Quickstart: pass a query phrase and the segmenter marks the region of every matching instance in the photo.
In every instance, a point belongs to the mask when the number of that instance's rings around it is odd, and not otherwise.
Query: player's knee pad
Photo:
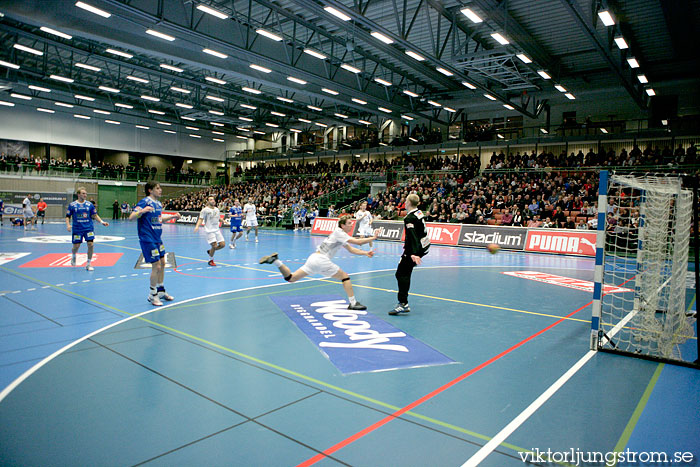
[[[284,277],[285,280],[289,282],[291,280],[292,276],[291,274],[289,275]]]
[[[340,281],[343,282],[348,281],[351,279],[348,277],[344,278]]]

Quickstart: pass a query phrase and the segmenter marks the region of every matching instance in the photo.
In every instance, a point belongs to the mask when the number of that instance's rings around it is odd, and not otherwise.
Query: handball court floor
[[[217,268],[206,266],[206,237],[191,226],[164,225],[165,248],[175,253],[178,268],[168,268],[164,285],[177,299],[158,309],[146,302],[149,269],[135,269],[140,252],[134,223],[114,221],[95,232],[111,241],[95,243],[95,272],[65,266],[70,249],[64,223],[47,223],[30,232],[4,224],[0,230],[0,430],[0,465],[252,465],[455,466],[459,465],[522,466],[523,452],[622,451],[700,454],[700,377],[697,370],[604,353],[588,355],[592,293],[502,274],[515,271],[536,271],[592,281],[594,259],[508,252],[490,255],[484,250],[434,246],[413,275],[410,316],[387,316],[396,301],[394,272],[402,245],[379,241],[375,258],[354,256],[341,249],[335,261],[351,275],[357,299],[368,306],[367,320],[379,329],[392,326],[446,361],[383,371],[341,371],[336,363],[364,369],[385,363],[382,350],[373,358],[354,360],[352,349],[345,349],[338,362],[331,361],[280,305],[306,299],[346,299],[339,282],[314,278],[288,285],[273,266],[256,264],[259,257],[274,251],[295,270],[322,239],[306,232],[260,231],[260,243],[239,241],[237,250],[226,248],[216,253]],[[575,465],[559,455],[552,464],[528,457],[536,465]],[[695,339],[686,344],[687,359],[695,360]]]

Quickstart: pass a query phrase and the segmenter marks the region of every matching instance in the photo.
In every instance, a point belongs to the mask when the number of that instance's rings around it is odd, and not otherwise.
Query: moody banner
[[[348,310],[348,301],[337,295],[307,295],[303,296],[269,297],[279,307],[338,369],[343,374],[381,371],[455,363],[450,358],[366,311]]]

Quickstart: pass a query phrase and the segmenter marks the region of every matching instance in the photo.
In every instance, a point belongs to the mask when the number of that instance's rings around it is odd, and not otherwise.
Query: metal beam
[[[353,32],[359,37],[369,43],[373,44],[378,48],[418,71],[446,86],[451,92],[463,89],[458,80],[468,80],[468,76],[450,64],[431,56],[399,36],[352,10],[336,0],[324,0],[324,4],[332,6],[352,18],[356,25],[363,26],[354,28]],[[397,47],[379,42],[370,35],[369,31],[378,31],[394,40],[395,44],[407,50],[412,50],[424,56],[426,61],[450,71],[454,74],[454,79],[448,78],[434,68],[412,59]],[[341,27],[346,27],[345,22],[326,13],[321,6],[314,0],[291,0],[299,5],[310,9],[316,14],[320,15]],[[531,118],[537,118],[534,114],[514,103],[498,92],[491,90],[477,82],[473,84],[492,95],[502,102],[513,106],[518,111]]]
[[[609,67],[615,74],[623,86],[627,91],[639,108],[643,110],[647,109],[646,100],[643,98],[642,93],[623,71],[620,66],[614,59],[609,50],[601,41],[594,27],[581,10],[576,0],[561,0],[561,2],[569,12],[584,33],[607,63]]]

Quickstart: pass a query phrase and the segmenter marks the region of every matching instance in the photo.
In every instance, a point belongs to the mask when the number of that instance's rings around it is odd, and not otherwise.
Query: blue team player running
[[[242,208],[239,199],[234,199],[234,205],[230,209],[229,213],[230,215],[230,231],[232,233],[229,246],[231,250],[236,248],[236,240],[243,236],[242,221],[243,220],[242,213]]]
[[[93,271],[94,267],[90,264],[93,256],[95,235],[94,233],[93,218],[105,226],[110,225],[101,219],[97,213],[94,204],[87,200],[87,193],[85,188],[80,187],[75,191],[78,199],[69,204],[66,215],[66,226],[68,231],[72,233],[72,245],[71,266],[75,266],[77,253],[80,246],[84,239],[87,243],[87,261],[86,270]]]
[[[164,286],[165,260],[165,249],[161,240],[162,228],[162,223],[174,218],[181,218],[179,213],[169,216],[162,216],[163,205],[159,200],[162,194],[162,187],[157,183],[152,181],[145,184],[145,192],[147,196],[137,203],[133,212],[129,215],[129,220],[138,219],[137,228],[142,253],[145,261],[151,264],[150,289],[148,300],[153,306],[162,306],[161,299],[172,301],[174,297],[166,293]]]

